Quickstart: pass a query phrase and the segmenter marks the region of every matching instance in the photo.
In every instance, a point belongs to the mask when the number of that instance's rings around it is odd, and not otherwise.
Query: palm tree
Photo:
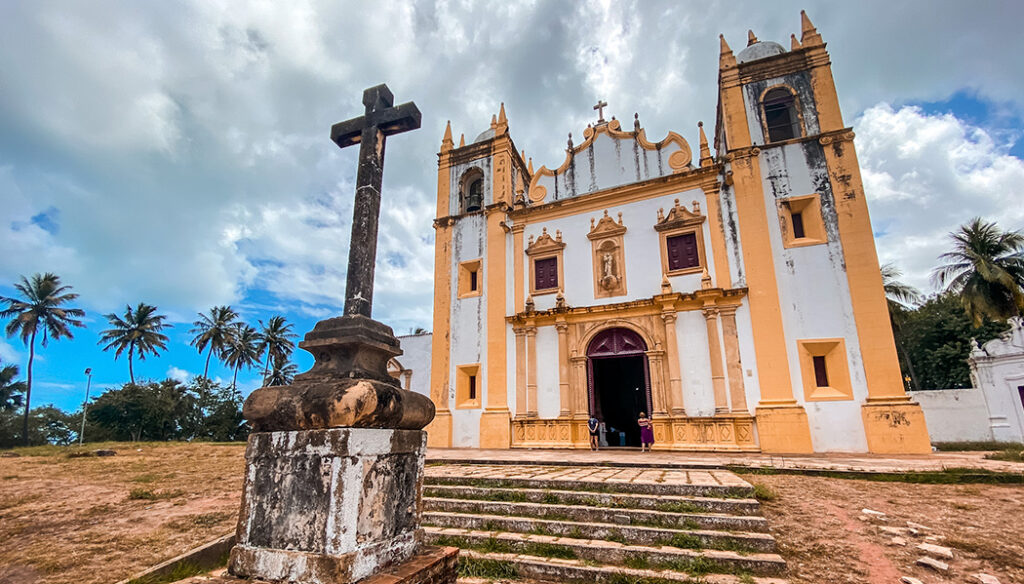
[[[140,360],[145,360],[147,353],[157,356],[161,350],[166,350],[166,342],[170,339],[159,331],[174,326],[163,323],[167,316],[156,314],[157,307],[140,302],[135,309],[128,305],[123,318],[113,313],[104,315],[113,328],[101,332],[98,344],[108,343],[102,350],[116,349],[115,360],[127,349],[130,380],[134,385],[133,358],[137,355]]]
[[[940,287],[960,295],[962,305],[976,327],[981,325],[985,317],[1001,320],[1020,315],[1024,305],[1024,235],[1017,231],[1002,231],[995,222],[985,222],[977,216],[949,235],[953,242],[953,250],[938,257],[946,263],[933,270],[932,279]]]
[[[265,386],[274,386],[289,385],[293,382],[297,369],[296,365],[290,362],[287,357],[281,357],[279,356],[274,358],[273,365],[265,382]]]
[[[208,379],[208,371],[210,359],[213,354],[220,356],[227,345],[231,335],[233,324],[239,315],[229,306],[217,306],[210,309],[209,314],[199,314],[200,319],[193,323],[194,328],[189,332],[196,335],[189,344],[196,347],[201,355],[204,349],[209,345],[210,348],[205,363],[203,377]]]
[[[21,403],[22,395],[25,391],[27,384],[23,381],[15,381],[18,375],[19,370],[16,365],[0,365],[0,411],[8,412],[13,411],[20,407]]]
[[[261,353],[260,348],[261,336],[256,329],[244,323],[239,322],[232,325],[232,333],[227,346],[223,349],[222,356],[224,363],[233,369],[232,391],[236,389],[237,374],[241,368],[250,368],[258,364]]]
[[[277,315],[270,318],[266,324],[259,320],[262,329],[261,334],[262,340],[259,347],[261,355],[266,350],[266,360],[263,374],[264,380],[264,385],[268,385],[267,378],[269,374],[270,362],[272,358],[276,361],[278,359],[286,360],[292,353],[294,346],[292,339],[298,336],[292,332],[292,325],[286,321],[285,317]]]
[[[37,274],[32,275],[31,280],[21,277],[21,282],[13,285],[23,298],[4,297],[0,295],[0,301],[8,306],[0,312],[0,319],[10,319],[5,330],[9,337],[19,334],[23,343],[29,346],[29,355],[25,393],[25,411],[23,423],[23,441],[26,446],[29,440],[28,429],[33,366],[35,351],[35,342],[38,335],[42,333],[41,346],[46,347],[50,338],[58,340],[62,337],[73,338],[69,326],[84,327],[83,323],[75,318],[85,316],[84,310],[76,308],[66,308],[61,306],[78,298],[78,294],[70,292],[71,287],[63,285],[57,275],[51,273]]]
[[[910,376],[911,388],[915,390],[919,388],[916,372],[910,357],[903,344],[903,326],[906,320],[908,307],[918,304],[921,298],[920,292],[915,288],[900,281],[902,273],[893,263],[886,263],[880,267],[890,318],[898,351],[902,356]]]

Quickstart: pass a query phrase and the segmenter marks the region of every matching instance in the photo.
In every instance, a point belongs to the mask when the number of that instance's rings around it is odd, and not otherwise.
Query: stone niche
[[[423,536],[419,524],[426,433],[418,430],[351,428],[334,428],[317,430],[263,432],[251,434],[246,453],[247,465],[236,544],[231,553],[229,565],[233,575],[277,581],[318,583],[355,582],[413,556]]]

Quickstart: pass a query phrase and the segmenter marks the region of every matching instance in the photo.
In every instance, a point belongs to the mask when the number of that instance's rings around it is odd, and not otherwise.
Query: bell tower
[[[742,264],[737,273],[742,284],[748,287],[761,396],[755,412],[760,443],[765,452],[805,452],[833,450],[830,441],[836,433],[863,437],[863,449],[879,453],[931,451],[922,410],[905,393],[889,319],[869,216],[850,127],[844,126],[825,42],[805,13],[801,12],[801,38],[791,35],[789,50],[749,32],[747,47],[735,55],[723,36],[721,40],[718,117],[715,145],[726,171],[722,199],[733,199]]]
[[[439,153],[435,257],[434,325],[431,374],[431,397],[438,411],[434,422],[427,428],[429,446],[443,447],[470,442],[481,448],[508,448],[512,444],[507,392],[507,302],[511,291],[506,271],[506,257],[512,238],[505,221],[506,213],[514,204],[516,187],[529,182],[527,169],[510,136],[508,122],[503,103],[487,129],[468,145],[463,134],[456,147],[452,137],[451,123],[447,125]],[[479,434],[453,438],[453,427],[466,427],[470,420],[479,423]]]

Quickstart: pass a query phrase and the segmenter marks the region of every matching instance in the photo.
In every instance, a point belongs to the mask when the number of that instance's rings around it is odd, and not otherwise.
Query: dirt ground
[[[763,509],[790,569],[792,583],[849,583],[894,584],[903,576],[912,576],[928,584],[975,582],[970,577],[980,571],[995,576],[1003,583],[1024,583],[1024,486],[964,485],[933,485],[879,482],[780,475],[772,476],[746,476],[747,480],[771,487],[777,495],[776,500],[764,503]],[[924,555],[915,546],[926,542],[953,548],[954,559],[949,561],[949,572],[941,575],[929,568],[914,565],[915,560]],[[882,532],[881,526],[906,528],[908,521],[927,527],[919,536],[906,535],[907,546],[892,545],[893,535]],[[863,508],[885,513],[884,521],[862,513]]]
[[[104,444],[117,452],[116,456],[67,458],[65,449],[48,449],[48,456],[22,456],[18,458],[0,458],[0,584],[54,583],[109,584],[233,530],[237,515],[244,464],[244,445],[172,444]]]
[[[69,458],[65,449],[32,450],[16,458],[0,458],[0,584],[56,583],[109,584],[232,530],[238,509],[244,450],[242,445],[190,444],[115,444],[116,456]],[[981,571],[997,576],[1003,584],[1024,582],[1024,486],[924,485],[781,475],[765,476],[746,475],[747,480],[765,485],[777,492],[776,500],[765,503],[765,511],[790,567],[792,582],[895,584],[902,575],[914,576],[928,584],[969,582],[969,575]],[[893,536],[883,533],[878,526],[905,527],[908,520],[930,528],[923,534],[942,537],[937,543],[955,548],[949,574],[941,575],[912,564],[920,554],[913,548],[925,538],[907,536],[907,547],[888,545]],[[885,522],[860,520],[864,507],[887,514]]]

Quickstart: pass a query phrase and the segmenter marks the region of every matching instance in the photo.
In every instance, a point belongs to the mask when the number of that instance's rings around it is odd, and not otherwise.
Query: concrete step
[[[576,559],[598,564],[635,567],[639,563],[661,568],[700,567],[703,571],[715,573],[747,573],[755,575],[778,575],[785,572],[786,563],[778,554],[756,553],[739,554],[733,551],[683,549],[670,546],[644,546],[592,539],[582,539],[544,535],[513,533],[498,533],[454,528],[426,527],[424,532],[427,541],[432,544],[458,547],[483,553],[508,553]]]
[[[503,515],[600,523],[727,531],[768,532],[768,523],[763,517],[714,514],[682,513],[652,510],[541,503],[473,500],[429,497],[424,497],[424,510],[474,514]]]
[[[678,571],[663,569],[644,569],[619,566],[593,565],[577,560],[540,557],[516,554],[496,553],[482,553],[464,549],[460,557],[460,562],[483,564],[488,563],[493,567],[500,567],[514,573],[516,578],[536,579],[551,582],[589,582],[597,584],[616,584],[622,582],[673,582],[719,584],[787,584],[783,579],[719,574],[707,574],[698,568],[693,569],[693,575]]]
[[[560,504],[597,506],[613,508],[644,509],[663,511],[695,513],[703,512],[753,516],[760,514],[760,503],[754,499],[674,496],[670,495],[649,495],[625,493],[604,493],[600,492],[536,489],[489,488],[459,485],[429,485],[424,488],[424,496],[429,497]]]
[[[612,524],[588,521],[586,522],[488,514],[457,513],[445,511],[425,511],[422,516],[423,525],[458,528],[495,532],[499,531],[563,536],[582,539],[586,537],[639,545],[671,545],[675,547],[694,549],[712,549],[775,553],[776,543],[773,537],[765,533],[729,532],[715,530],[683,529]]]
[[[688,497],[753,498],[753,488],[747,483],[736,477],[735,484],[722,484],[715,481],[715,477],[707,472],[708,477],[698,482],[633,482],[609,480],[568,479],[548,478],[503,478],[432,474],[428,471],[423,483],[428,486],[441,485],[456,485],[479,488],[534,489],[547,489],[609,493],[682,496]]]

